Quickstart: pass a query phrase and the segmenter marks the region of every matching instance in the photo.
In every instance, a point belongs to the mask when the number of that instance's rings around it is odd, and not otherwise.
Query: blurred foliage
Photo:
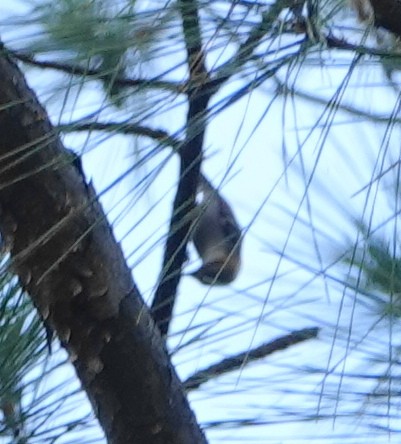
[[[44,357],[46,353],[41,322],[35,314],[32,305],[20,288],[15,278],[9,273],[2,273],[0,280],[0,399],[0,405],[3,415],[3,429],[2,434],[21,439],[24,434],[25,413],[22,407],[22,397],[24,393],[24,379],[29,373]],[[3,267],[8,266],[3,259]]]
[[[401,266],[400,245],[385,240],[377,235],[369,235],[367,227],[360,223],[356,229],[359,229],[362,236],[362,240],[350,255],[344,258],[344,262],[350,265],[354,269],[352,284],[357,287],[360,292],[359,298],[368,298],[376,303],[378,313],[386,316],[397,317],[401,317]]]
[[[150,53],[172,19],[175,13],[173,3],[156,13],[142,12],[137,12],[137,6],[135,1],[120,2],[113,2],[109,0],[60,0],[56,1],[46,0],[38,4],[32,11],[36,21],[40,24],[45,32],[44,36],[25,48],[35,54],[52,51],[64,52],[63,59],[78,62],[85,68],[96,68],[103,83],[105,91],[115,105],[122,106],[124,102],[124,96],[123,91],[119,85],[115,83],[116,79],[132,74],[130,68],[151,57]],[[138,66],[134,71],[138,72]]]
[[[81,407],[84,396],[66,366],[65,358],[59,349],[51,356],[48,349],[46,335],[42,320],[38,316],[27,295],[22,291],[16,278],[9,271],[9,263],[3,258],[1,265],[2,271],[0,280],[0,441],[16,444],[35,443],[53,443],[64,435],[64,442],[76,442],[74,435],[80,431],[80,443],[89,442],[90,436],[102,436],[93,430],[94,425],[93,416],[89,414],[89,409]],[[70,435],[65,436],[68,430]]]

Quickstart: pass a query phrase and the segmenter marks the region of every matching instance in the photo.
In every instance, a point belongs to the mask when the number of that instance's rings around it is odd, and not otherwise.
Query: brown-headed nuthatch
[[[241,262],[241,247],[242,235],[241,230],[229,205],[219,194],[208,181],[204,176],[201,176],[198,189],[201,199],[196,208],[196,218],[192,238],[195,247],[202,261],[202,266],[196,271],[190,274],[202,283],[208,285],[225,285],[230,283],[236,278],[240,268]]]

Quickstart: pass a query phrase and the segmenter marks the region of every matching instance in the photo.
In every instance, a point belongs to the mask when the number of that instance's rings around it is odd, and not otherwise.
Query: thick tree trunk
[[[190,444],[206,442],[187,403],[182,387],[170,362],[157,329],[132,280],[131,275],[91,186],[86,184],[78,163],[72,154],[63,147],[45,112],[28,86],[17,66],[5,55],[0,55],[0,227],[4,240],[9,246],[15,270],[48,326],[55,331],[71,357],[79,377],[110,443],[173,444],[185,443]]]

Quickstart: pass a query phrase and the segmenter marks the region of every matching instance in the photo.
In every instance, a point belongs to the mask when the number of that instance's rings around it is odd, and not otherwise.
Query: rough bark
[[[71,357],[78,375],[109,441],[114,444],[127,443],[202,443],[206,442],[189,407],[180,382],[170,362],[159,333],[132,279],[131,275],[91,186],[85,183],[85,179],[74,156],[64,148],[33,92],[28,87],[16,64],[4,54],[0,56],[0,227],[3,238],[9,247],[14,269],[48,326],[55,331]]]

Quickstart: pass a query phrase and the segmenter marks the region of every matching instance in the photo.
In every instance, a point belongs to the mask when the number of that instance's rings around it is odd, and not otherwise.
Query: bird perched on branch
[[[201,196],[201,200],[197,205],[195,213],[196,217],[192,238],[193,243],[202,261],[202,266],[196,271],[190,274],[202,283],[208,285],[225,285],[230,283],[237,277],[241,263],[241,249],[242,233],[231,208],[224,198],[220,196],[219,192],[213,187],[205,177],[201,175],[198,188],[198,192]]]

